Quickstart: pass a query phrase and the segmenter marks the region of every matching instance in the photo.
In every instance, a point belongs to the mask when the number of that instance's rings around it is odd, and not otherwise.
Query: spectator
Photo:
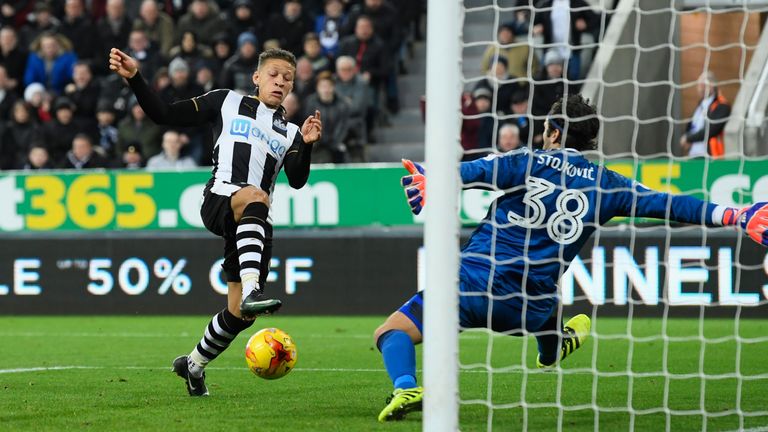
[[[369,114],[370,89],[364,81],[359,75],[356,70],[355,60],[348,56],[337,57],[336,64],[337,79],[335,88],[338,95],[346,100],[350,107],[349,123],[350,135],[348,141],[358,141],[363,145],[367,144],[367,129],[366,120]]]
[[[198,69],[196,74],[195,81],[199,87],[200,86],[204,93],[208,92],[218,87],[214,77],[214,73],[208,65],[205,65]]]
[[[363,162],[365,158],[364,149],[361,145],[348,154],[348,150],[344,142],[349,130],[347,120],[349,113],[349,105],[335,93],[335,87],[333,78],[330,72],[323,72],[317,78],[316,93],[307,98],[304,109],[305,117],[318,110],[323,114],[323,133],[319,141],[313,146],[312,159],[313,163],[339,163],[348,162],[347,157],[356,162]]]
[[[181,156],[182,141],[179,133],[175,131],[168,131],[164,133],[162,140],[162,152],[151,157],[148,161],[146,167],[149,170],[185,170],[197,167],[195,162],[190,156]]]
[[[307,33],[304,38],[303,51],[303,57],[310,61],[312,65],[313,74],[316,75],[324,71],[329,71],[331,68],[331,64],[328,58],[322,52],[322,48],[317,34],[313,33]]]
[[[25,73],[25,86],[35,82],[45,85],[46,89],[51,90],[57,94],[61,94],[66,84],[71,82],[74,64],[77,60],[76,55],[72,52],[70,43],[64,38],[51,33],[43,33],[32,45],[33,52],[29,56]]]
[[[505,24],[512,29],[512,30],[515,37],[528,37],[530,28],[530,21],[531,9],[529,5],[521,4],[523,2],[518,2],[517,6],[517,10],[514,11],[514,18]]]
[[[205,63],[213,57],[213,53],[210,47],[198,43],[196,33],[189,31],[185,31],[182,35],[180,44],[172,48],[169,54],[169,58],[173,59],[178,58],[183,59],[191,69],[191,73],[195,74],[197,70],[205,65]]]
[[[5,0],[0,3],[0,26],[20,26],[25,21],[29,2],[28,0]]]
[[[235,0],[230,9],[228,15],[227,23],[228,39],[230,45],[235,45],[239,35],[246,32],[251,33],[259,37],[263,37],[263,25],[257,18],[253,11],[253,3],[249,0]]]
[[[137,142],[130,142],[125,148],[117,165],[121,168],[132,170],[140,169],[144,167],[144,156],[143,156],[141,144]]]
[[[464,117],[461,130],[461,143],[464,150],[463,161],[473,160],[484,156],[488,152],[482,149],[491,149],[494,124],[493,116],[486,114],[490,112],[492,94],[487,88],[481,87],[474,90],[471,95],[465,93],[462,98],[462,113]]]
[[[86,15],[83,7],[82,0],[65,0],[65,14],[63,19],[59,28],[59,33],[66,37],[72,43],[75,54],[81,59],[92,59],[96,54],[98,46],[98,40],[95,36],[95,27],[91,21]]]
[[[361,16],[365,16],[369,18],[372,24],[372,30],[383,42],[388,53],[396,55],[399,51],[402,41],[402,29],[397,27],[397,11],[388,3],[383,0],[364,0],[362,3],[354,6],[350,9],[349,18],[344,33],[348,35],[356,32],[356,22]]]
[[[263,50],[266,51],[272,49],[281,49],[279,40],[275,39],[268,39],[264,41],[263,46]]]
[[[188,12],[179,19],[176,31],[176,40],[181,41],[181,35],[187,32],[195,33],[197,39],[201,44],[208,45],[213,41],[214,36],[221,32],[225,32],[227,28],[227,24],[218,14],[218,7],[213,3],[206,0],[193,0],[189,7]]]
[[[79,133],[75,135],[71,142],[71,150],[68,151],[61,165],[62,169],[75,169],[79,170],[84,169],[103,168],[107,167],[107,161],[94,150],[93,143],[91,137],[86,134]]]
[[[396,24],[402,35],[403,41],[415,39],[422,40],[420,25],[422,11],[425,7],[423,0],[387,0],[397,12],[396,17]],[[412,33],[412,27],[414,31]]]
[[[89,63],[79,61],[74,65],[73,83],[68,84],[65,88],[65,94],[74,103],[77,108],[75,115],[80,121],[95,123],[96,108],[99,99],[100,87],[94,82]]]
[[[43,33],[56,34],[60,25],[59,20],[53,15],[51,7],[47,2],[42,1],[35,4],[35,13],[31,14],[29,19],[29,23],[22,28],[21,38],[23,46],[29,46],[40,37]]]
[[[16,94],[11,90],[10,81],[5,66],[0,62],[0,119],[7,119],[17,99]]]
[[[567,87],[569,95],[577,91],[575,84],[566,86],[565,80],[563,79],[564,59],[557,50],[552,49],[547,51],[544,57],[544,68],[541,74],[533,85],[533,99],[532,113],[536,116],[546,116],[552,104],[564,94]],[[537,125],[537,129],[543,130],[543,120],[537,120],[537,123],[542,123],[542,126]]]
[[[233,55],[232,50],[232,46],[227,35],[225,34],[220,34],[214,37],[213,47],[213,57],[210,63],[211,69],[217,80],[217,84],[216,87],[224,87],[224,85],[218,82],[218,80],[221,75],[224,65],[229,59]]]
[[[343,4],[341,0],[325,0],[324,14],[317,16],[315,24],[315,31],[318,35],[323,54],[334,59],[337,55],[341,36],[341,29],[346,26],[346,17]]]
[[[499,152],[505,153],[517,149],[521,146],[520,136],[520,132],[518,128],[515,124],[503,124],[498,132],[498,143],[497,148]]]
[[[3,133],[0,136],[0,169],[7,169],[17,165],[18,163],[26,158],[29,144],[36,142],[41,142],[43,136],[40,130],[39,125],[33,113],[32,107],[22,100],[18,100],[13,106],[11,118],[6,122],[4,122],[4,127],[0,129]]]
[[[290,92],[286,97],[282,105],[285,111],[284,116],[287,121],[296,124],[300,124],[304,120],[301,116],[301,104],[299,99],[295,92]]]
[[[538,61],[528,44],[524,41],[516,43],[514,29],[512,23],[505,23],[500,26],[497,35],[497,44],[492,44],[487,47],[483,55],[481,66],[483,73],[487,73],[493,65],[492,63],[495,58],[504,58],[507,62],[507,71],[511,76],[523,78],[532,78],[538,70]]]
[[[138,61],[143,74],[148,77],[152,77],[162,65],[162,56],[155,47],[150,44],[150,41],[145,31],[134,29],[129,36],[128,48],[125,52]]]
[[[307,58],[298,58],[296,66],[296,76],[294,80],[293,92],[298,96],[300,101],[304,103],[309,96],[315,92],[316,88],[316,82],[311,63]]]
[[[81,125],[75,122],[74,114],[76,107],[72,101],[65,97],[59,97],[54,104],[54,119],[50,122],[45,124],[43,134],[50,153],[51,157],[55,164],[62,161],[66,153],[71,147],[75,135],[82,133]]]
[[[387,62],[387,54],[384,46],[380,39],[373,33],[373,27],[371,19],[363,15],[358,18],[355,27],[355,33],[342,39],[339,50],[339,55],[349,56],[355,59],[356,63],[357,69],[361,76],[371,87],[373,99],[372,106],[378,108],[378,91],[380,86],[387,77],[389,72],[389,66]]]
[[[100,59],[107,58],[109,51],[112,47],[123,47],[127,46],[130,33],[132,28],[132,24],[126,15],[124,0],[106,0],[106,15],[98,21],[96,28],[100,45],[98,57]],[[97,67],[96,72],[106,71],[106,64],[102,67]]]
[[[256,36],[251,33],[242,33],[238,39],[238,52],[228,60],[224,64],[220,79],[220,83],[224,88],[228,88],[243,94],[247,94],[251,93],[254,87],[252,76],[258,64],[258,48]]]
[[[160,97],[165,101],[169,103],[192,98],[203,94],[203,89],[194,81],[190,79],[190,71],[188,65],[180,58],[176,58],[169,65],[169,73],[171,81],[170,85],[160,92]],[[182,129],[181,131],[188,136],[190,141],[187,147],[190,155],[197,161],[202,160],[203,155],[204,139],[205,130],[199,126],[193,126]],[[157,147],[157,143],[153,143],[152,147],[142,146],[146,153],[154,155],[160,151]]]
[[[32,145],[23,163],[17,167],[21,169],[26,170],[42,170],[55,168],[50,159],[48,151],[44,145],[38,143]]]
[[[576,80],[581,77],[580,66],[581,68],[580,48],[582,44],[582,37],[584,33],[595,32],[597,17],[588,4],[583,0],[543,0],[538,3],[534,13],[533,35],[543,35],[545,44],[552,47],[546,51],[557,51],[560,57],[568,62],[568,79]]]
[[[494,97],[492,99],[492,109],[495,103],[495,110],[502,111],[508,109],[511,103],[511,98],[512,94],[521,88],[520,84],[507,74],[507,61],[505,57],[499,57],[494,60],[486,78],[478,82],[475,88],[483,87],[489,90]]]
[[[147,118],[145,113],[136,100],[132,99],[129,105],[129,112],[127,116],[118,123],[118,145],[115,154],[119,157],[125,153],[130,143],[137,144],[152,154],[160,151],[159,144],[162,133],[162,129],[157,125]]]
[[[722,157],[725,152],[723,137],[724,133],[724,128],[731,112],[731,108],[727,100],[718,89],[716,76],[710,71],[706,71],[699,78],[697,84],[697,91],[701,99],[690,121],[686,127],[686,131],[680,139],[680,144],[683,154],[687,156],[701,156]]]
[[[9,26],[0,29],[0,63],[5,66],[8,77],[8,84],[10,89],[21,95],[23,91],[23,83],[24,75],[28,59],[28,51],[19,47],[18,39],[18,35],[15,29]]]
[[[142,31],[163,56],[168,54],[174,45],[175,30],[174,23],[171,17],[160,10],[156,0],[143,0],[140,7],[139,16],[134,22],[133,29]],[[141,72],[145,73],[143,67]]]
[[[542,148],[542,130],[536,130],[534,126],[536,124],[531,120],[528,109],[529,105],[528,103],[529,93],[527,90],[520,90],[512,94],[510,107],[511,116],[504,122],[508,124],[513,124],[518,128],[520,140],[522,145],[527,146],[531,145],[535,148]]]
[[[100,100],[98,106],[96,114],[98,134],[97,144],[110,159],[116,156],[115,151],[118,145],[118,130],[115,125],[116,119],[116,113],[113,106],[109,100]]]
[[[286,0],[283,9],[282,13],[274,14],[270,17],[265,30],[265,39],[277,39],[281,48],[292,52],[297,58],[301,56],[304,35],[312,30],[312,23],[310,19],[304,12],[300,0]]]
[[[392,113],[397,113],[399,109],[399,93],[397,79],[399,62],[403,39],[403,33],[404,29],[398,26],[399,21],[397,15],[397,11],[388,3],[383,0],[364,0],[363,4],[355,6],[351,9],[349,23],[355,23],[355,33],[357,29],[356,20],[361,16],[366,16],[371,20],[373,33],[382,41],[386,58],[393,59],[384,64],[385,68],[382,79],[385,84],[386,102],[387,109]],[[351,32],[348,27],[347,33]]]
[[[38,83],[33,83],[26,87],[24,94],[24,99],[29,104],[33,111],[36,120],[43,123],[49,122],[52,118],[50,108],[51,97],[46,91],[42,84]]]

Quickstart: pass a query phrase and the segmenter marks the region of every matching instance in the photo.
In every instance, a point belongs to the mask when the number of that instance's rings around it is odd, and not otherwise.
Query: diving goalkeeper
[[[580,95],[572,95],[554,103],[545,122],[543,151],[531,151],[526,148],[461,164],[460,171],[464,188],[491,188],[505,192],[491,206],[488,213],[463,248],[459,272],[460,288],[459,319],[461,328],[485,328],[511,335],[535,334],[538,345],[537,367],[551,368],[584,345],[592,323],[586,315],[576,315],[563,326],[558,316],[557,281],[594,231],[615,216],[655,218],[710,227],[737,225],[759,244],[768,245],[768,204],[760,203],[741,209],[729,208],[686,196],[655,192],[637,182],[588,161],[581,152],[594,149],[599,127],[595,109]],[[389,317],[373,335],[395,389],[378,417],[379,421],[402,419],[407,413],[421,408],[423,389],[416,384],[415,353],[414,345],[422,342],[422,313],[423,293],[419,292]],[[412,211],[418,215],[425,203],[425,171],[417,164],[404,159],[404,164],[410,173],[402,181]]]

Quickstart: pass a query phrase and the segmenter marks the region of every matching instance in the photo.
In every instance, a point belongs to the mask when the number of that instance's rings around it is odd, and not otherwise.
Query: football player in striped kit
[[[264,298],[263,291],[268,274],[271,254],[272,227],[268,215],[276,178],[281,168],[285,170],[290,186],[297,189],[303,187],[308,178],[313,144],[321,138],[322,124],[319,111],[308,117],[300,127],[285,120],[282,102],[292,89],[295,75],[296,60],[292,53],[278,49],[265,50],[259,57],[259,63],[252,77],[256,90],[256,96],[242,95],[227,89],[213,90],[203,95],[169,104],[162,101],[140,74],[137,61],[118,49],[112,48],[109,58],[110,69],[127,80],[139,103],[150,118],[158,124],[181,127],[209,124],[213,127],[214,144],[212,177],[205,188],[201,216],[207,229],[225,240],[223,269],[228,285],[228,303],[226,308],[214,316],[206,328],[203,337],[190,354],[175,358],[172,370],[185,380],[189,394],[193,396],[209,395],[205,383],[204,367],[227,348],[237,334],[251,326],[256,316],[277,311],[281,305],[280,300]]]

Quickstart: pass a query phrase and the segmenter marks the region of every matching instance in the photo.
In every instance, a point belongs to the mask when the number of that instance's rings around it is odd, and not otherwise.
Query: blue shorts
[[[557,302],[555,297],[525,301],[523,293],[500,300],[494,300],[490,303],[487,295],[471,295],[471,293],[484,293],[488,291],[475,289],[465,282],[460,280],[460,290],[462,294],[459,301],[459,322],[462,329],[475,328],[488,328],[497,332],[514,334],[524,329],[530,332],[538,331],[542,326],[556,310]],[[423,291],[416,294],[397,310],[406,315],[416,326],[423,335]],[[525,308],[525,318],[523,321],[523,312]]]

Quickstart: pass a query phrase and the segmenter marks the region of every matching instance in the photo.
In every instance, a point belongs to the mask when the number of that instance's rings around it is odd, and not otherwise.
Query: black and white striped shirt
[[[212,177],[205,190],[223,196],[229,196],[246,185],[254,185],[271,195],[279,170],[284,167],[290,186],[300,189],[308,179],[312,147],[304,143],[298,126],[285,120],[282,108],[271,109],[254,97],[241,95],[231,90],[214,90],[197,97],[167,104],[151,91],[142,77],[137,73],[129,82],[139,103],[150,118],[157,123],[175,126],[198,126],[204,123],[212,124],[214,144]]]

